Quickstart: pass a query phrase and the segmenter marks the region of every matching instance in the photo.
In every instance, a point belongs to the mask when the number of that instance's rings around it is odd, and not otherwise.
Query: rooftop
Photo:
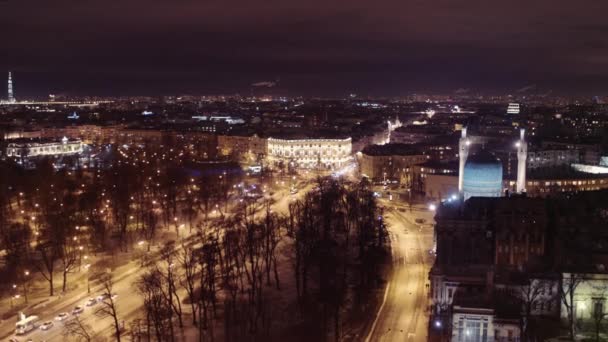
[[[422,155],[422,152],[417,149],[410,144],[404,144],[398,143],[392,144],[388,144],[380,145],[370,145],[365,147],[362,152],[363,154],[375,156],[403,155]]]
[[[58,143],[62,143],[63,139],[67,142],[79,142],[80,140],[81,139],[65,138],[61,139],[62,138],[17,138],[15,139],[6,140],[7,145],[8,144],[43,144]]]

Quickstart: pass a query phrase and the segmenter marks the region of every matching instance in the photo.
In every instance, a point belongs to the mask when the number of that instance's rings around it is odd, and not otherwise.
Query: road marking
[[[391,283],[389,282],[386,287],[382,303],[377,313],[369,333],[365,340],[365,342],[369,342],[375,329],[378,320],[381,313],[386,302],[388,293]]]

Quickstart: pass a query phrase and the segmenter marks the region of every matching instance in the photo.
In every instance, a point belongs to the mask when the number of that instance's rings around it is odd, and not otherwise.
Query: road
[[[103,305],[99,303],[90,307],[84,306],[88,297],[96,297],[104,292],[101,285],[91,286],[91,294],[87,293],[86,289],[78,293],[56,301],[44,306],[38,306],[35,313],[40,319],[39,323],[47,321],[51,321],[55,324],[47,331],[36,329],[22,336],[15,337],[20,341],[26,341],[31,338],[34,341],[60,341],[65,340],[63,334],[63,322],[55,320],[55,316],[61,312],[66,312],[71,315],[66,321],[73,317],[70,313],[76,305],[84,307],[84,312],[79,315],[82,321],[86,324],[90,325],[95,333],[102,332],[104,336],[109,336],[113,330],[112,321],[111,317],[106,317],[97,312]],[[140,273],[140,268],[136,262],[132,262],[113,272],[115,285],[112,293],[117,294],[116,301],[117,310],[119,314],[119,319],[127,321],[141,308],[141,301],[138,295],[134,295],[136,289],[132,287]],[[14,321],[5,323],[14,325]]]
[[[85,324],[89,325],[97,336],[103,336],[111,340],[114,331],[112,318],[101,316],[98,312],[102,304],[86,307],[85,303],[89,297],[96,297],[103,293],[102,286],[91,282],[91,294],[87,293],[86,288],[81,286],[79,290],[71,292],[60,298],[27,309],[27,315],[37,315],[40,319],[39,324],[50,320],[55,324],[47,331],[36,329],[22,336],[13,335],[16,319],[9,319],[5,321],[0,321],[0,338],[7,337],[3,341],[11,337],[15,337],[20,341],[26,341],[30,338],[34,341],[65,341],[63,334],[63,322],[55,320],[55,316],[62,312],[70,313],[76,305],[84,307],[84,312],[79,315]],[[131,261],[112,271],[114,286],[113,293],[117,293],[117,309],[120,322],[124,321],[126,325],[135,318],[141,317],[142,303],[142,298],[137,292],[135,285],[143,269],[138,261]],[[287,214],[289,205],[293,201],[301,198],[317,184],[314,175],[298,178],[298,194],[291,194],[288,186],[270,186],[270,190],[275,194],[271,197],[275,200],[272,209],[283,214]],[[195,235],[189,236],[189,232],[183,232],[185,240],[189,242]],[[157,248],[153,248],[151,256],[153,260],[159,259],[154,255]],[[189,312],[189,308],[185,307],[183,312]],[[188,339],[184,337],[180,340],[184,341]]]
[[[63,334],[63,322],[55,320],[55,316],[62,312],[70,313],[76,305],[84,307],[84,311],[80,316],[83,322],[91,326],[93,331],[100,336],[111,338],[114,331],[112,318],[101,316],[98,312],[102,304],[86,307],[85,303],[89,297],[96,297],[104,292],[101,285],[91,282],[91,294],[87,293],[86,286],[55,300],[33,307],[29,307],[26,313],[30,315],[34,314],[40,317],[39,325],[47,321],[51,321],[55,324],[47,331],[36,329],[22,336],[14,336],[13,332],[15,327],[16,319],[11,319],[0,322],[0,336],[6,336],[5,340],[0,337],[2,341],[7,340],[11,337],[15,337],[20,341],[26,341],[30,338],[34,341],[60,341],[65,340]],[[131,261],[112,271],[114,286],[113,293],[117,293],[117,309],[120,321],[129,322],[141,315],[142,303],[141,297],[137,292],[135,285],[143,269],[138,261]],[[291,194],[288,187],[284,186],[272,187],[275,193],[272,197],[276,201],[273,205],[273,209],[283,214],[288,214],[288,205],[294,200],[300,198],[315,185],[313,178],[305,179],[298,181],[298,194]],[[157,260],[155,247],[152,251],[152,258]],[[187,242],[196,235],[185,237]],[[185,308],[184,312],[189,312],[189,308]]]
[[[383,302],[378,312],[366,341],[427,341],[428,315],[427,309],[428,303],[428,273],[434,257],[429,253],[433,243],[433,228],[430,224],[420,225],[415,223],[415,219],[424,217],[427,223],[431,220],[432,214],[423,210],[416,210],[412,213],[407,211],[404,206],[397,206],[389,202],[384,202],[386,209],[385,213],[391,244],[393,270],[385,294]]]

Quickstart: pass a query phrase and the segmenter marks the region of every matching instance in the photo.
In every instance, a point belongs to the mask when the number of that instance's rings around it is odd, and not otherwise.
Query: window
[[[464,337],[463,332],[463,328],[464,324],[463,319],[460,319],[458,325],[458,341],[462,341],[466,340],[466,337]]]
[[[452,299],[453,291],[453,289],[448,289],[448,299]]]
[[[597,318],[598,317],[604,313],[604,303],[602,298],[595,298],[594,301],[594,314]]]

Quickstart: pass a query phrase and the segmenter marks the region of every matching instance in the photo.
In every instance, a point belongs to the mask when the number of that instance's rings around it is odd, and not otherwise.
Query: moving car
[[[109,298],[109,297],[108,293],[103,293],[96,298],[98,302],[100,302],[104,301],[104,300]],[[112,299],[115,299],[117,296],[117,294],[112,294]]]
[[[62,321],[68,318],[68,313],[64,312],[60,313],[55,317],[55,320],[60,321]]]
[[[72,311],[72,315],[76,315],[82,313],[84,310],[84,308],[80,306],[76,306]]]
[[[94,298],[89,298],[85,303],[86,306],[92,306],[96,304],[97,304],[97,300]]]
[[[43,330],[48,330],[53,326],[53,322],[52,321],[48,321],[41,324],[40,329]]]

